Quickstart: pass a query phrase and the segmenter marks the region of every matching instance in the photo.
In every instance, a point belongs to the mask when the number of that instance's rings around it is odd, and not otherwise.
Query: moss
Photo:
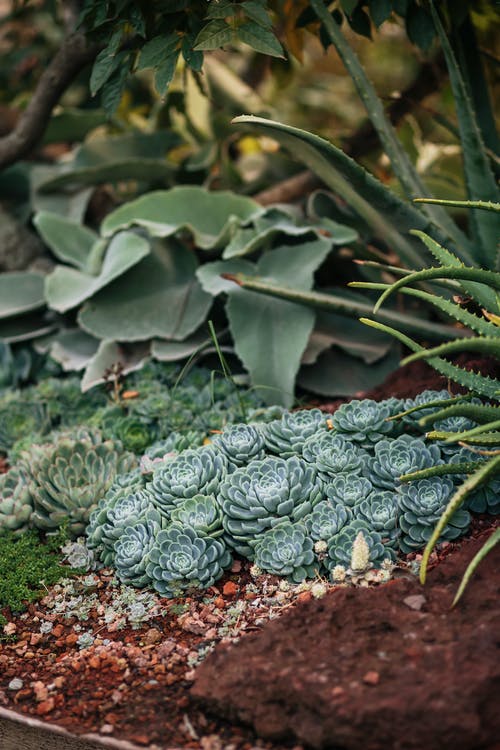
[[[8,608],[13,612],[21,612],[25,610],[28,603],[37,599],[44,595],[47,587],[55,583],[62,578],[76,572],[61,564],[62,556],[59,550],[65,539],[65,532],[60,533],[42,542],[38,534],[34,531],[29,531],[18,537],[8,533],[0,537],[0,570],[2,574],[0,578],[0,609]]]

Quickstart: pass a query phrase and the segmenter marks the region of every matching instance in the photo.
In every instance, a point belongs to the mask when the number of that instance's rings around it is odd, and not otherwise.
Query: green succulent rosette
[[[366,469],[367,475],[375,487],[392,490],[398,485],[400,476],[443,463],[438,445],[424,443],[424,440],[407,435],[403,435],[393,440],[382,440],[374,446],[374,456],[368,459]]]
[[[193,528],[197,533],[217,538],[223,534],[222,511],[216,500],[214,495],[203,495],[199,494],[189,498],[184,499],[171,513],[171,521]]]
[[[225,428],[221,434],[215,436],[212,440],[212,445],[227,457],[229,465],[232,469],[248,464],[251,460],[264,458],[265,454],[265,442],[262,429],[254,425],[238,423]]]
[[[226,568],[230,566],[232,561],[231,555],[223,541],[199,534],[192,528],[175,523],[157,533],[155,543],[149,552],[149,560],[146,566],[146,573],[151,580],[155,589],[163,596],[174,598],[182,595],[187,591],[193,588],[205,589],[213,585],[221,576]]]
[[[350,441],[332,430],[327,430],[315,433],[305,440],[302,450],[302,457],[309,462],[315,464],[319,455],[325,450],[332,449],[342,451],[356,446]]]
[[[0,453],[7,453],[17,441],[32,433],[44,433],[49,427],[49,422],[43,406],[39,402],[23,399],[12,394],[2,400],[0,407]]]
[[[0,476],[0,536],[6,532],[13,532],[16,536],[21,534],[30,527],[31,516],[33,511],[33,501],[28,486],[28,482],[26,474],[22,471],[16,468],[12,468],[6,473]]]
[[[255,459],[246,466],[237,469],[222,482],[216,498],[223,512],[223,522],[227,543],[243,556],[253,559],[253,545],[259,535],[283,520],[297,521],[304,518],[322,498],[322,492],[315,467],[295,455],[287,459],[279,457],[269,456],[263,459]]]
[[[332,536],[327,542],[327,556],[323,563],[331,572],[338,565],[354,570],[361,570],[371,567],[379,568],[386,559],[395,560],[394,551],[383,543],[381,534],[373,529],[364,521],[360,519],[354,519],[342,528],[339,533]],[[366,547],[366,553],[365,568],[361,568],[353,564],[353,557],[357,556],[354,545],[361,531]]]
[[[327,429],[327,419],[325,414],[318,409],[302,410],[294,412],[285,412],[280,419],[271,421],[265,425],[264,438],[268,451],[285,458],[301,454],[305,442],[310,436]]]
[[[296,523],[286,520],[267,530],[257,538],[254,547],[254,556],[255,564],[264,571],[275,575],[286,576],[290,581],[298,583],[307,578],[313,577],[319,565],[316,561],[313,549],[313,542],[307,532],[305,525],[300,522]]]
[[[333,504],[327,500],[321,500],[314,508],[310,514],[306,517],[305,522],[309,535],[313,541],[327,540],[331,537],[339,532],[352,518],[352,510],[348,507],[341,504]]]
[[[136,417],[132,416],[122,416],[105,423],[106,434],[113,439],[118,440],[123,444],[124,449],[132,452],[136,454],[141,454],[156,440],[157,431],[154,425]]]
[[[339,503],[352,508],[365,499],[374,489],[372,482],[367,477],[347,474],[338,474],[332,478],[324,487],[324,491],[326,498],[334,504]]]
[[[324,448],[317,456],[315,464],[318,471],[318,476],[325,487],[337,476],[340,474],[351,476],[360,476],[364,470],[368,457],[367,452],[357,446],[353,443],[346,443],[343,447],[339,447],[332,445]]]
[[[414,399],[406,399],[404,402],[404,410],[408,410],[418,406],[419,409],[409,414],[402,417],[402,421],[418,432],[423,433],[428,429],[419,425],[419,420],[442,408],[437,406],[425,406],[431,402],[447,400],[451,399],[451,395],[446,389],[441,390],[426,390],[420,393]]]
[[[439,477],[433,477],[403,484],[398,488],[399,524],[402,533],[399,542],[400,549],[406,553],[422,549],[429,540],[455,489],[454,483],[450,479]],[[439,540],[453,540],[464,534],[470,525],[471,517],[469,511],[459,508],[453,515],[443,530]]]
[[[367,498],[358,503],[353,509],[355,517],[366,522],[369,527],[381,534],[384,545],[396,550],[398,549],[398,541],[400,534],[400,529],[398,523],[399,510],[398,497],[396,492],[388,490],[375,490],[369,494]]]
[[[162,515],[168,519],[175,508],[185,499],[200,494],[215,494],[227,471],[227,460],[224,455],[216,451],[210,446],[204,446],[197,449],[187,449],[165,465],[154,471],[152,480],[147,484],[147,488],[152,498],[154,504]]]
[[[114,566],[116,570],[117,576],[122,583],[140,588],[151,585],[151,580],[147,572],[147,566],[149,562],[151,550],[156,543],[156,538],[161,528],[158,523],[150,519],[125,528],[115,545],[114,552]]]
[[[133,471],[117,475],[114,480],[110,488],[100,500],[90,515],[88,524],[86,530],[87,543],[90,548],[95,549],[100,548],[105,526],[108,520],[108,511],[115,506],[120,499],[145,489],[145,479],[138,469],[134,469]]]
[[[343,435],[350,440],[366,448],[370,448],[380,440],[386,437],[395,435],[400,430],[396,421],[386,421],[403,408],[403,402],[396,399],[391,399],[378,402],[371,399],[364,399],[360,400],[353,400],[340,406],[332,415],[331,420],[335,431]]]
[[[494,478],[475,489],[465,500],[463,508],[476,513],[487,513],[492,515],[496,515],[500,513],[500,478]]]
[[[51,378],[41,381],[34,390],[35,397],[44,407],[53,426],[57,425],[63,428],[85,423],[94,415],[96,411],[106,406],[107,401],[105,393],[97,389],[82,393],[79,377],[71,377],[69,378]]]

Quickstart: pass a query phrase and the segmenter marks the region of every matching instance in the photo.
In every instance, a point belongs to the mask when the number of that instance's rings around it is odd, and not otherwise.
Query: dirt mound
[[[498,700],[500,688],[500,663],[498,659],[500,608],[498,597],[500,547],[495,548],[482,562],[458,606],[450,611],[450,605],[466,565],[485,540],[485,536],[466,543],[432,570],[425,588],[414,577],[398,579],[378,589],[340,588],[321,600],[308,602],[230,648],[219,647],[198,669],[191,693],[217,715],[253,725],[259,736],[276,741],[294,740],[316,748],[334,748],[338,750],[422,750],[499,750],[500,723]]]

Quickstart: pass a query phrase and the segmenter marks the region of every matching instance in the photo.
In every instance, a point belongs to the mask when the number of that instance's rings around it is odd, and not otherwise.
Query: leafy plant
[[[381,534],[371,529],[365,521],[358,519],[354,519],[328,540],[328,554],[325,560],[326,567],[331,571],[338,565],[358,571],[371,567],[380,566],[386,559],[394,560],[394,552],[390,547],[384,546]],[[364,543],[363,555],[358,555],[355,546],[356,539],[359,545]],[[362,541],[357,537],[361,531]],[[359,563],[362,556],[363,562]]]
[[[146,571],[150,552],[156,542],[156,536],[161,528],[152,518],[141,522],[127,526],[115,543],[113,563],[118,577],[123,583],[141,588],[150,584],[151,580]]]
[[[27,477],[22,471],[16,468],[12,468],[6,473],[0,476],[0,536],[10,531],[13,536],[20,536],[29,528],[31,517],[33,510],[33,501],[27,485]]]
[[[205,495],[197,494],[181,502],[171,513],[171,521],[176,522],[194,529],[200,534],[204,534],[213,538],[218,538],[223,534],[222,513],[214,495]]]
[[[298,583],[308,577],[313,577],[315,570],[315,558],[312,539],[308,536],[306,528],[301,522],[293,523],[288,520],[283,520],[277,525],[267,530],[256,539],[254,547],[255,553],[255,564],[264,571],[289,578],[293,582]]]
[[[400,539],[400,531],[398,527],[398,495],[394,492],[387,490],[374,490],[364,499],[355,505],[353,510],[355,517],[366,522],[370,528],[381,534],[384,545],[392,548],[396,551],[403,548]]]
[[[331,420],[334,429],[350,440],[367,447],[371,446],[385,437],[394,435],[397,429],[397,424],[387,420],[401,410],[401,403],[395,399],[376,402],[370,399],[354,400],[340,406],[333,414]]]
[[[382,440],[374,445],[374,457],[368,461],[367,469],[369,473],[370,480],[375,486],[383,489],[394,490],[401,476],[429,467],[433,467],[442,462],[439,446],[435,445],[427,445],[423,440],[407,435],[403,435],[393,440]]]
[[[325,541],[340,531],[352,518],[352,513],[350,508],[339,502],[334,504],[330,501],[326,500],[321,500],[313,509],[310,514],[306,517],[305,522],[309,533],[312,539],[316,542],[321,540]]]
[[[280,419],[272,421],[266,424],[264,432],[264,439],[268,450],[285,458],[301,453],[306,440],[312,435],[316,435],[327,428],[325,414],[318,409],[311,409],[284,413]]]
[[[212,445],[225,454],[231,466],[235,468],[243,465],[254,459],[259,459],[264,458],[265,450],[265,441],[262,429],[255,425],[241,423],[233,425],[224,429],[220,435],[213,436]]]

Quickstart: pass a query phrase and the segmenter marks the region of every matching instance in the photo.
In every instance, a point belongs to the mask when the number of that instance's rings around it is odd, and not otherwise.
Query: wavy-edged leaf
[[[30,340],[44,336],[52,332],[58,325],[54,322],[48,322],[44,320],[39,311],[7,318],[0,319],[0,339],[5,343],[16,343]]]
[[[453,607],[457,604],[470,580],[479,564],[485,557],[500,541],[500,527],[493,531],[487,540],[473,558],[467,567],[451,606]]]
[[[132,232],[123,231],[116,234],[111,240],[107,249],[99,275],[93,276],[80,271],[62,266],[58,266],[46,277],[45,286],[45,295],[48,305],[53,309],[59,312],[65,312],[77,306],[94,295],[135,265],[151,252],[149,243],[143,238]]]
[[[151,347],[151,354],[153,358],[162,361],[175,361],[187,358],[211,345],[212,341],[206,329],[202,328],[182,341],[178,341],[158,339],[153,340]]]
[[[234,283],[223,276],[223,274],[235,274],[239,273],[252,274],[255,269],[255,265],[249,261],[237,258],[227,260],[221,260],[203,264],[196,270],[196,275],[204,291],[214,296],[224,293],[229,293],[234,291]]]
[[[97,351],[87,365],[81,383],[81,391],[85,392],[96,385],[105,382],[105,373],[113,366],[120,365],[122,374],[126,374],[140,369],[150,356],[149,349],[149,342],[126,346],[120,345],[115,341],[105,340],[100,342]]]
[[[91,336],[78,328],[65,329],[55,336],[50,347],[50,356],[61,365],[64,371],[78,371],[84,369],[95,354],[99,346],[99,340]]]
[[[203,249],[212,249],[225,246],[242,220],[247,220],[263,211],[262,207],[252,199],[227,191],[212,192],[197,186],[179,186],[167,191],[153,191],[116,209],[106,217],[101,227],[101,233],[105,236],[110,236],[115,232],[135,225],[145,227],[152,236],[161,237],[169,237],[182,230],[189,231],[192,235],[197,246]]]
[[[469,338],[465,340],[455,340],[444,343],[436,347],[419,352],[414,353],[406,357],[402,360],[401,364],[404,365],[417,360],[426,359],[435,356],[441,356],[463,351],[471,351],[478,352],[485,356],[493,356],[500,359],[500,339],[483,336]]]
[[[420,570],[420,580],[423,585],[426,579],[426,574],[429,557],[443,530],[453,514],[463,503],[466,497],[475,489],[486,481],[491,477],[497,475],[500,471],[500,456],[496,456],[485,463],[464,481],[450,499],[434,530],[432,535],[427,544],[423,553]]]
[[[0,273],[0,320],[42,308],[45,304],[44,291],[44,275],[35,272],[21,271],[13,271]]]
[[[82,271],[90,272],[87,265],[89,256],[94,245],[99,239],[97,234],[80,223],[63,217],[55,213],[40,210],[35,216],[33,221],[44,242],[56,256],[60,260],[74,266]]]

